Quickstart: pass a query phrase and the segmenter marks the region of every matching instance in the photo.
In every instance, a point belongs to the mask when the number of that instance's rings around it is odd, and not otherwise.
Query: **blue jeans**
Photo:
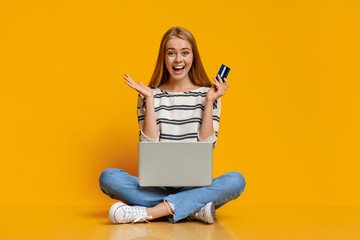
[[[214,178],[211,186],[201,187],[140,187],[138,183],[138,178],[130,175],[121,169],[109,168],[103,171],[99,180],[101,190],[111,198],[120,200],[129,205],[138,205],[146,207],[153,207],[167,200],[175,215],[167,217],[169,221],[174,223],[189,216],[192,213],[198,210],[210,202],[214,203],[216,209],[222,206],[226,203],[239,197],[244,190],[246,183],[243,176],[237,172],[232,172],[224,174],[217,178]]]

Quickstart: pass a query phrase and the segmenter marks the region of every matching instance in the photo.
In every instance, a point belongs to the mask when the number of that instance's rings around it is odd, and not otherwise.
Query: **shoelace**
[[[139,220],[143,220],[149,223],[151,223],[146,219],[150,219],[153,217],[151,216],[146,216],[146,212],[145,208],[139,207],[129,207],[127,206],[123,208],[123,210],[125,213],[124,220],[129,222],[133,220],[132,224],[141,221]]]
[[[143,217],[139,217],[135,219],[132,223],[133,224],[141,220],[143,220],[148,223],[152,223],[145,218]],[[151,216],[149,217],[148,218],[148,219],[153,217]]]

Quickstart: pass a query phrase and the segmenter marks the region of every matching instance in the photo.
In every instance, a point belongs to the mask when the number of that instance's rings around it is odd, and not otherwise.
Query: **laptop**
[[[208,186],[212,184],[212,170],[213,150],[212,143],[204,142],[143,142],[138,143],[139,178],[139,185],[143,187],[152,187],[157,186],[174,187],[194,186],[192,187]]]

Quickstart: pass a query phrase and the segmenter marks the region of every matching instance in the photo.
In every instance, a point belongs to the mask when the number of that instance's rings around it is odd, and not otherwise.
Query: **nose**
[[[180,54],[176,54],[175,61],[176,62],[181,62],[182,60],[182,56]]]

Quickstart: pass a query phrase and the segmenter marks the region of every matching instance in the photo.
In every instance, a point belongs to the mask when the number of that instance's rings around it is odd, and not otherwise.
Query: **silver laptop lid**
[[[139,173],[139,186],[208,186],[212,184],[212,166],[213,150],[212,143],[202,142],[139,142],[138,147]]]

